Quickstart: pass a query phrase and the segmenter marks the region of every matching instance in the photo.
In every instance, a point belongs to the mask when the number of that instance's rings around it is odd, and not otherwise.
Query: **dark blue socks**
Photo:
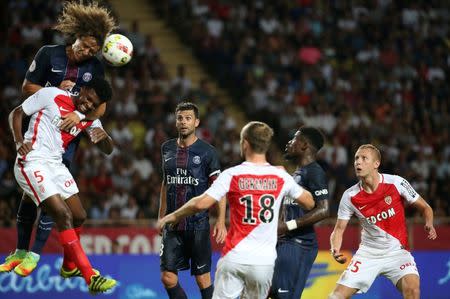
[[[54,223],[51,217],[44,212],[42,210],[41,213],[36,233],[36,236],[34,244],[31,251],[35,253],[40,254],[48,238],[49,237]]]
[[[166,290],[168,294],[170,299],[187,299],[187,296],[183,289],[178,282],[177,285],[175,287],[171,288],[166,288]]]
[[[29,247],[30,240],[34,222],[36,218],[37,210],[35,203],[26,201],[22,199],[18,209],[17,218],[17,235],[18,233],[17,249],[20,249],[28,251]]]
[[[213,295],[214,288],[213,285],[210,285],[210,286],[204,289],[202,289],[200,290],[201,294],[201,298],[204,299],[211,299]]]

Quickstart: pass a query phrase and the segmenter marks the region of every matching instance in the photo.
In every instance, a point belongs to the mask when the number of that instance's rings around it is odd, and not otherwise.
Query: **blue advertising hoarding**
[[[119,284],[112,292],[99,295],[101,297],[119,299],[139,299],[168,298],[160,281],[159,262],[159,256],[155,255],[94,255],[89,257],[93,265],[103,273],[118,279]],[[25,298],[42,299],[59,298],[70,299],[93,298],[88,294],[86,285],[81,278],[69,279],[63,279],[58,274],[62,259],[60,255],[43,255],[38,268],[31,276],[23,278],[13,273],[0,274],[0,299],[21,299]],[[414,254],[421,276],[421,298],[427,298],[440,299],[449,298],[450,290],[450,251],[432,251],[428,252],[415,252]],[[323,299],[332,289],[342,270],[342,266],[332,260],[328,252],[320,252],[312,270],[302,299]],[[353,296],[362,299],[402,298],[388,280],[384,278],[378,278],[367,294]],[[201,297],[194,280],[190,276],[188,271],[180,272],[180,282],[190,299],[200,299]],[[218,257],[216,253],[213,257],[213,275]],[[2,260],[5,256],[0,256]]]

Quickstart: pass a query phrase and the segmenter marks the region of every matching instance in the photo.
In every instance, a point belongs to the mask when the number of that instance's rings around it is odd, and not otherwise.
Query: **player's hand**
[[[344,255],[337,250],[335,249],[331,249],[331,253],[333,257],[338,263],[342,264],[346,263],[347,259]]]
[[[433,225],[431,224],[425,224],[424,228],[428,233],[428,239],[435,240],[437,238],[437,234],[435,229]]]
[[[177,222],[177,218],[176,218],[175,214],[171,213],[158,220],[157,224],[157,228],[162,231],[165,225],[172,224],[176,223]]]
[[[109,136],[106,132],[106,131],[98,127],[93,129],[89,132],[89,136],[92,142],[95,144],[105,139],[109,138]]]
[[[16,142],[16,149],[19,154],[23,156],[28,154],[32,149],[32,144],[29,142],[24,143],[22,142]]]
[[[59,86],[59,88],[65,90],[70,91],[76,83],[72,81],[68,80],[64,80],[64,82],[63,80]]]
[[[220,244],[224,242],[227,234],[227,229],[224,222],[220,221],[217,221],[214,227],[213,232],[213,236],[218,244]]]
[[[61,117],[62,121],[60,125],[60,129],[68,132],[73,127],[77,125],[81,120],[79,116],[74,112],[71,112]]]

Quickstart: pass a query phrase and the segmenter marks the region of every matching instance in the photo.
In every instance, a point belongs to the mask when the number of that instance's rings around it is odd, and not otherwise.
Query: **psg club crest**
[[[194,156],[193,159],[193,163],[196,164],[200,164],[201,163],[201,159],[200,156]]]
[[[89,72],[85,72],[87,73],[84,73],[82,77],[83,81],[88,82],[92,79],[92,74]]]
[[[386,204],[390,205],[392,203],[392,199],[391,196],[386,196],[384,199],[384,200],[386,203]]]

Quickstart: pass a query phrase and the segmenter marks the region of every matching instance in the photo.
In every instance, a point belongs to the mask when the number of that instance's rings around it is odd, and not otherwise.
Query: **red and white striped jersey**
[[[338,212],[338,219],[349,220],[353,214],[360,220],[362,227],[361,246],[373,253],[377,254],[381,254],[397,250],[401,248],[408,249],[408,240],[404,209],[405,202],[408,204],[415,202],[420,196],[413,188],[408,181],[399,176],[386,174],[380,174],[380,182],[374,193],[367,193],[361,186],[360,182],[345,191],[341,199]]]
[[[25,133],[24,142],[31,142],[33,150],[26,155],[26,160],[45,160],[62,161],[62,155],[70,142],[82,131],[88,128],[98,127],[103,128],[99,120],[91,121],[82,121],[68,132],[60,130],[61,117],[76,110],[75,106],[68,92],[55,87],[47,87],[41,89],[26,99],[22,104],[22,108],[25,114],[31,116],[27,132]]]
[[[302,194],[303,190],[286,171],[268,164],[261,165],[245,162],[222,172],[206,193],[218,201],[226,194],[230,210],[230,226],[221,255],[229,261],[242,264],[257,265],[273,265],[276,258],[277,231],[279,211],[283,197],[288,196],[292,198],[297,198]]]

